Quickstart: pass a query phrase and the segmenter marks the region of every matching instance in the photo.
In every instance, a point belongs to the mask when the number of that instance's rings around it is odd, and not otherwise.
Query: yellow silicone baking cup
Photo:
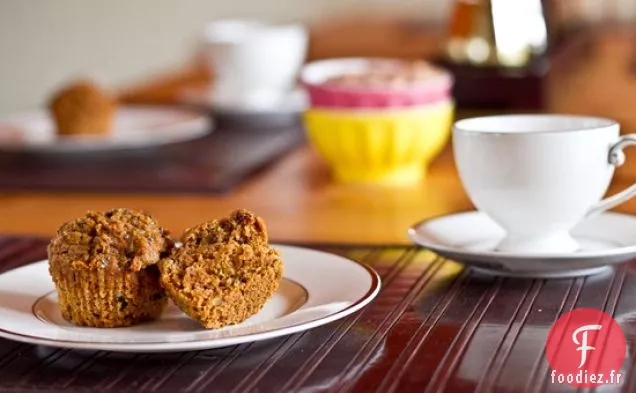
[[[332,168],[336,179],[343,182],[366,182],[388,184],[411,184],[419,181],[425,176],[426,168],[448,141],[454,113],[454,105],[451,100],[423,107],[397,110],[367,111],[323,109],[315,108],[306,111],[304,118],[309,139],[316,149]]]

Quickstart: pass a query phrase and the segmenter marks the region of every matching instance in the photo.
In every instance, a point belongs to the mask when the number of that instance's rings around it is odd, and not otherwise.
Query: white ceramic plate
[[[58,347],[131,352],[164,352],[208,349],[267,339],[310,329],[344,317],[362,308],[376,296],[380,288],[380,278],[371,268],[342,257],[318,251],[288,246],[276,246],[282,253],[285,270],[283,281],[279,289],[260,312],[241,324],[214,330],[206,330],[171,304],[159,320],[124,328],[91,328],[74,326],[62,318],[57,305],[54,285],[49,275],[47,260],[13,270],[0,275],[0,337],[34,344]]]
[[[146,107],[118,107],[114,128],[111,133],[105,135],[85,136],[58,136],[55,131],[55,126],[52,118],[48,111],[42,110],[13,116],[0,120],[0,150],[11,151],[69,152],[143,148],[173,143],[198,138],[212,131],[212,126],[207,117],[193,111],[174,108]]]
[[[606,271],[610,265],[625,262],[636,258],[636,216],[610,212],[601,214],[583,221],[570,232],[582,247],[578,252],[561,254],[525,255],[498,252],[493,249],[504,237],[504,230],[483,213],[475,211],[448,215],[423,221],[412,226],[408,231],[408,235],[415,243],[453,260],[464,263],[482,272],[506,276],[552,278],[562,278],[596,274]]]

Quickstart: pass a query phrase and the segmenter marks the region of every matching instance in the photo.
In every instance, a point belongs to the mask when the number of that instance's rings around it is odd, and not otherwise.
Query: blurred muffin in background
[[[115,98],[90,81],[77,81],[63,88],[54,94],[50,102],[50,107],[56,126],[58,135],[99,135],[109,133],[113,127],[116,108],[117,104]]]

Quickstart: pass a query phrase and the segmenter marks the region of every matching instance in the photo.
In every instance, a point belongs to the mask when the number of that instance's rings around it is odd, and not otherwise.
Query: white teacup
[[[611,119],[580,116],[558,115],[507,115],[467,119],[456,122],[453,131],[453,140],[455,159],[463,186],[476,207],[485,213],[506,230],[507,235],[496,249],[503,252],[533,254],[574,252],[580,247],[568,232],[585,217],[611,208],[636,195],[636,185],[602,201],[617,165],[621,165],[624,159],[622,148],[636,143],[636,135],[619,136],[619,124]]]
[[[255,109],[268,109],[275,108],[295,86],[297,75],[306,55],[308,36],[306,28],[301,25],[269,25],[249,20],[222,20],[207,24],[203,38],[205,55],[215,77],[212,98],[214,105],[225,107]]]

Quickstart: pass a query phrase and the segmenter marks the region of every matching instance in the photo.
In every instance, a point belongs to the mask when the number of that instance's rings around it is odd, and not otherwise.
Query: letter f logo
[[[581,351],[581,362],[578,368],[581,368],[585,364],[586,360],[587,352],[591,350],[595,350],[595,348],[587,345],[588,343],[588,330],[599,330],[603,327],[600,325],[586,325],[582,326],[575,330],[572,336],[572,339],[574,343],[581,346],[577,348],[577,351]],[[582,338],[582,343],[577,338],[577,334],[583,331]]]

